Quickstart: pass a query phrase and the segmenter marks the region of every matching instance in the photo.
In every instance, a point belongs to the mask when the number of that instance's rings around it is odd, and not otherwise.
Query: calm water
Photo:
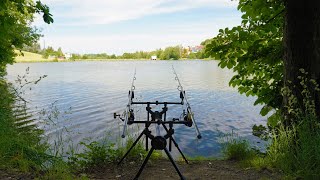
[[[113,112],[122,113],[128,101],[127,94],[130,87],[133,73],[135,67],[137,71],[135,85],[135,101],[179,101],[179,93],[177,89],[177,81],[175,81],[171,66],[174,65],[184,87],[203,138],[197,141],[194,129],[181,125],[175,128],[175,137],[184,153],[190,156],[218,156],[221,149],[220,141],[221,133],[229,133],[234,132],[249,139],[255,145],[261,145],[257,143],[258,139],[251,135],[251,129],[254,124],[265,124],[266,118],[259,115],[259,111],[261,107],[252,105],[255,99],[241,95],[235,89],[228,87],[228,82],[232,76],[232,72],[218,68],[216,61],[132,61],[128,62],[120,61],[114,62],[77,62],[55,63],[20,63],[8,67],[8,78],[11,82],[19,75],[23,75],[26,68],[30,67],[29,79],[34,79],[42,75],[49,76],[26,92],[24,97],[30,101],[28,105],[29,111],[38,119],[37,124],[45,130],[49,142],[54,145],[59,137],[62,137],[66,147],[71,144],[75,145],[84,139],[95,140],[100,140],[107,136],[110,140],[115,141],[119,138],[122,128],[120,121],[113,119]],[[51,110],[57,110],[56,117],[52,116],[49,124],[41,123],[44,118],[37,113],[42,109]],[[169,106],[168,118],[179,117],[182,112],[181,106]],[[135,106],[136,118],[141,121],[146,118],[145,106]],[[131,134],[136,134],[144,128],[138,128],[133,125],[129,129]]]

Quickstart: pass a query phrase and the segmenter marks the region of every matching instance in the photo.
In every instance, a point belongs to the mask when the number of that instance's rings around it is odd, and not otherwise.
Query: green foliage
[[[284,20],[282,14],[284,7],[282,0],[273,0],[269,1],[261,0],[239,0],[238,9],[243,13],[242,18],[242,24],[238,26],[231,28],[220,29],[218,35],[206,43],[205,49],[207,56],[220,60],[219,66],[223,68],[227,67],[237,73],[232,78],[229,83],[233,87],[237,87],[239,92],[250,96],[258,96],[254,104],[263,104],[264,106],[261,111],[261,115],[266,115],[272,109],[277,109],[281,107],[282,97],[280,92],[283,82],[283,64],[282,60],[283,50],[282,44],[283,34],[283,24]]]
[[[248,141],[245,140],[234,135],[236,134],[232,133],[230,134],[228,134],[223,137],[223,144],[222,142],[223,147],[222,152],[224,156],[227,160],[234,160],[241,161],[250,159],[254,156],[254,152],[251,148]]]
[[[145,150],[145,146],[144,145],[140,140],[130,152],[126,159],[132,161],[142,161],[147,156],[148,152],[148,151]],[[129,136],[124,147],[118,147],[118,149],[121,153],[121,158],[133,144],[135,140],[135,137],[133,137]],[[153,159],[158,159],[162,157],[161,153],[155,150],[150,157],[151,161]]]
[[[308,179],[312,179],[316,178],[320,176],[320,128],[316,131],[311,131],[309,126],[315,126],[311,122],[316,119],[302,118],[300,124],[292,128],[285,127],[282,125],[273,131],[272,142],[268,148],[267,158],[271,165],[284,171],[285,173],[299,177],[302,177]],[[280,116],[278,120],[283,120]]]
[[[232,133],[224,136],[223,143],[223,148],[222,152],[224,156],[227,160],[234,160],[238,162],[241,166],[248,167],[253,167],[257,169],[271,169],[272,166],[270,162],[266,157],[265,153],[260,152],[259,150],[251,147],[248,141],[235,135],[236,134]]]
[[[62,57],[64,56],[64,52],[63,54],[62,50],[60,46],[56,52],[56,49],[55,51],[53,47],[49,46],[47,48],[43,50],[43,56],[44,58],[48,58],[50,56],[54,56],[55,58]]]
[[[171,47],[168,47],[163,50],[162,49],[158,49],[153,51],[138,51],[131,53],[124,53],[121,55],[116,56],[115,54],[109,55],[105,53],[97,54],[86,54],[82,55],[78,54],[72,54],[72,58],[73,60],[80,59],[151,59],[151,56],[157,56],[158,59],[165,60],[177,60],[183,57],[183,58],[196,59],[203,59],[205,56],[203,52],[193,53],[192,53],[188,56],[184,49],[183,49],[179,46],[175,46]]]
[[[84,55],[76,54],[72,54],[72,58],[70,58],[74,60],[81,59],[98,59],[96,60],[103,59],[151,59],[151,56],[157,56],[157,59],[166,60],[177,60],[182,58],[193,59],[201,59],[208,58],[204,52],[205,51],[201,51],[196,53],[190,53],[188,56],[187,49],[185,49],[180,46],[174,46],[172,47],[168,47],[163,50],[162,49],[158,49],[153,51],[138,51],[131,53],[127,53],[127,52],[117,56],[116,54],[109,55],[105,53],[95,54],[82,54]],[[55,51],[50,47],[53,50],[49,52],[55,55],[54,53]]]
[[[254,126],[253,130],[254,135],[270,141],[270,143],[267,148],[267,152],[265,156],[256,156],[248,162],[247,160],[247,165],[262,168],[268,168],[273,167],[281,170],[290,177],[308,179],[318,179],[320,175],[320,120],[317,116],[315,111],[316,107],[311,92],[320,91],[319,86],[315,80],[308,78],[308,73],[301,69],[300,68],[301,75],[297,78],[300,80],[301,94],[293,94],[292,88],[298,88],[289,82],[290,87],[285,87],[281,89],[282,96],[287,97],[288,105],[282,109],[288,113],[285,117],[280,110],[276,111],[267,121],[268,128],[261,126]],[[296,96],[302,97],[303,102],[299,103]]]
[[[201,51],[200,52],[192,53],[191,53],[186,57],[189,59],[204,59],[205,57],[204,53]]]
[[[120,59],[150,59],[151,57],[151,55],[147,52],[141,51],[137,51],[133,53],[123,53],[123,55],[118,57]]]
[[[103,143],[99,143],[95,141],[94,142],[88,143],[89,144],[82,142],[79,144],[84,145],[85,149],[83,153],[76,154],[73,156],[69,157],[70,163],[82,169],[85,168],[102,166],[108,163],[115,162],[119,157],[121,155],[119,150],[114,148],[114,144],[108,143],[105,140]]]
[[[70,167],[68,163],[62,160],[62,158],[54,158],[51,163],[50,168],[47,168],[42,175],[39,175],[39,179],[53,180],[60,179],[72,180],[76,178],[76,175],[74,175],[74,170]],[[78,179],[86,179],[84,178],[77,178]]]
[[[31,126],[27,126],[30,121],[24,122],[22,124],[17,121],[17,118],[22,119],[26,118],[27,114],[24,113],[25,105],[21,104],[19,108],[15,108],[15,111],[12,109],[19,99],[15,98],[17,97],[15,92],[12,88],[12,86],[8,85],[5,81],[1,80],[0,83],[0,92],[1,94],[0,105],[0,163],[2,168],[16,168],[22,171],[38,170],[42,169],[44,164],[47,160],[51,158],[47,153],[46,155],[47,145],[40,142],[41,140],[40,136],[43,132],[36,129]]]
[[[64,52],[63,54],[62,50],[60,46],[57,51],[56,54],[57,52],[56,56],[57,54],[57,57],[61,57],[64,56]]]
[[[4,80],[0,79],[0,94],[1,92],[0,104],[0,168],[9,171],[13,170],[13,169],[24,172],[32,172],[33,175],[42,177],[42,179],[74,179],[74,175],[72,175],[71,170],[62,159],[62,157],[54,156],[48,153],[49,145],[43,142],[43,131],[32,125],[34,120],[30,119],[31,115],[26,110],[27,100],[23,99],[22,97],[26,89],[34,88],[30,85],[38,84],[37,83],[46,76],[42,76],[38,79],[30,81],[28,78],[29,70],[28,68],[25,75],[18,77],[16,81],[17,85],[8,84]]]
[[[24,51],[35,53],[40,54],[42,53],[42,50],[39,43],[38,42],[36,43],[32,43],[32,44],[28,46],[29,45],[24,45],[22,49]]]
[[[252,128],[253,135],[259,137],[260,139],[267,140],[269,139],[269,134],[267,130],[268,130],[265,126],[261,125],[257,126],[258,125],[254,125]]]
[[[161,53],[160,58],[162,60],[168,60],[173,59],[171,60],[176,60],[180,59],[180,53],[181,49],[180,46],[176,46],[174,47],[169,47],[165,48],[165,50]]]
[[[52,16],[49,12],[49,8],[45,5],[44,5],[39,1],[34,2],[30,0],[2,0],[0,3],[0,66],[0,76],[5,76],[5,69],[7,64],[12,64],[16,55],[14,49],[21,49],[25,46],[31,46],[40,36],[37,29],[30,27],[30,22],[33,22],[33,13],[42,13],[45,23],[52,23],[53,21]]]
[[[297,77],[300,79],[300,84],[303,89],[299,95],[294,95],[291,89],[296,88],[293,84],[292,87],[284,87],[282,90],[282,95],[288,97],[288,104],[285,108],[285,111],[289,113],[286,117],[281,116],[281,113],[276,113],[273,117],[273,125],[277,125],[271,130],[272,136],[272,142],[268,148],[268,159],[273,166],[281,169],[288,174],[309,179],[315,179],[320,176],[320,120],[317,116],[315,111],[316,107],[311,93],[315,90],[320,91],[319,86],[315,80],[307,78],[308,73],[301,69],[300,68],[301,76]],[[298,103],[297,96],[301,96],[303,99],[303,104]],[[283,118],[290,118],[290,121]],[[291,122],[291,124],[287,124],[287,122]]]
[[[110,142],[105,138],[104,140],[99,142],[95,141],[89,143],[81,142],[80,144],[85,147],[84,152],[75,154],[71,154],[69,158],[69,163],[74,167],[78,169],[87,169],[89,168],[103,166],[109,163],[118,163],[118,162],[128,150],[132,145],[134,143],[134,139],[130,136],[127,141],[125,146],[121,147],[115,147],[115,144]],[[142,161],[146,156],[148,152],[144,150],[144,145],[139,141],[135,146],[130,152],[126,158],[126,160],[133,161]],[[157,153],[158,152],[153,152],[151,159],[156,159],[161,157],[161,154]]]

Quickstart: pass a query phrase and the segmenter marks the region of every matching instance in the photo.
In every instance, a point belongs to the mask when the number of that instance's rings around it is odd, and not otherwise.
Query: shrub
[[[228,134],[224,136],[222,148],[222,152],[224,156],[227,160],[236,160],[238,161],[250,159],[254,155],[254,151],[251,148],[248,141],[239,137],[235,136],[233,132],[230,134]]]
[[[303,102],[299,102],[294,94],[292,93],[291,88],[299,88],[297,87],[285,87],[281,90],[285,97],[288,97],[288,106],[284,107],[287,114],[286,118],[280,115],[281,113],[274,114],[278,125],[272,132],[272,142],[269,147],[267,153],[267,158],[271,165],[281,169],[287,174],[308,179],[316,179],[320,177],[320,120],[317,116],[315,103],[312,99],[313,93],[315,91],[320,91],[319,86],[316,82],[317,81],[307,78],[309,74],[302,69],[299,69],[302,75],[298,77],[302,90],[299,96],[303,97]],[[289,125],[288,122],[292,122]]]
[[[101,143],[94,141],[95,142],[87,143],[81,142],[80,144],[85,146],[85,148],[84,152],[76,154],[73,156],[69,157],[70,163],[82,169],[84,168],[85,169],[91,167],[95,167],[102,166],[108,163],[115,162],[118,158],[121,153],[120,152],[120,151],[114,148],[114,144],[108,143],[105,141]]]

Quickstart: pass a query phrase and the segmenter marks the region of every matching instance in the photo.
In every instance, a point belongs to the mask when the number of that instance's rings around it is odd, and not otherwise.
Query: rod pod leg
[[[178,167],[174,161],[170,153],[166,147],[164,150],[168,157],[170,161],[179,175],[181,179],[182,180],[187,180],[185,178],[180,171]]]
[[[117,165],[120,165],[121,163],[127,156],[130,152],[140,139],[142,136],[143,135],[145,134],[145,130],[143,131],[142,131],[138,138],[136,140],[132,145],[130,148],[118,163]]]
[[[138,172],[134,178],[134,180],[138,180],[139,177],[148,161],[151,155],[154,150],[154,148],[152,147],[149,152],[143,163],[140,168]]]
[[[189,163],[187,159],[180,148],[178,144],[172,136],[171,135],[171,140],[174,144],[175,146],[178,150],[184,160],[188,165]],[[166,131],[167,132],[168,132],[168,128],[163,124],[163,126]],[[169,145],[172,143],[170,142],[169,141],[170,144]]]

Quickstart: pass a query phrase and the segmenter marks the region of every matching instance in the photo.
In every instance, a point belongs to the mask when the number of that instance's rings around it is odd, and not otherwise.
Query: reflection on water
[[[12,81],[18,74],[22,75],[26,68],[30,66],[30,76],[35,78],[45,74],[49,76],[24,95],[30,100],[29,111],[35,113],[43,108],[47,109],[54,101],[58,109],[67,110],[71,107],[71,114],[67,113],[64,117],[56,120],[55,125],[41,126],[45,129],[51,143],[63,129],[67,129],[71,141],[75,144],[85,138],[90,138],[94,140],[98,140],[108,135],[110,139],[115,140],[119,138],[121,122],[113,119],[113,112],[122,113],[127,103],[127,94],[130,87],[133,73],[135,67],[137,72],[135,84],[136,88],[135,93],[136,100],[145,101],[179,101],[179,94],[171,66],[174,66],[185,89],[203,137],[200,141],[196,139],[194,129],[183,126],[176,127],[175,137],[181,148],[187,155],[192,156],[200,155],[205,156],[218,156],[220,150],[219,139],[221,132],[229,133],[233,130],[240,135],[244,136],[254,142],[258,141],[251,133],[251,127],[255,124],[265,124],[265,118],[259,115],[260,106],[253,106],[254,98],[241,95],[234,89],[227,86],[233,72],[219,69],[216,61],[110,61],[106,62],[77,62],[55,63],[20,63],[8,67],[8,79]],[[179,117],[182,111],[181,106],[169,106],[168,118]],[[145,107],[136,106],[136,118],[142,120],[146,118]],[[131,128],[132,133],[138,133],[139,129]]]

